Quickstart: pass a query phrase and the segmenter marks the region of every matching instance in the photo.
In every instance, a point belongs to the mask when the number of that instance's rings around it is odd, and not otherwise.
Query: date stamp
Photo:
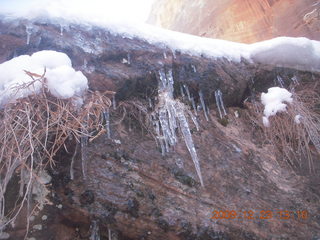
[[[223,219],[228,219],[230,220],[237,219],[252,220],[259,219],[263,220],[274,219],[288,220],[292,219],[303,220],[307,220],[309,216],[309,214],[307,210],[299,210],[295,211],[287,210],[273,210],[275,211],[268,210],[248,210],[244,211],[244,210],[239,211],[233,210],[213,210],[210,219],[214,220]]]

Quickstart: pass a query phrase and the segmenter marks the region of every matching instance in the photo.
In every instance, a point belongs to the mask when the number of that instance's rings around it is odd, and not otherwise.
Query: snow
[[[78,15],[89,19],[124,19],[132,21],[146,21],[152,6],[154,0],[113,0],[67,0],[69,1],[61,0],[27,0],[29,1],[21,0],[1,0],[1,8],[3,12],[11,12],[28,17],[30,13],[35,15],[44,14],[48,14],[52,17],[53,16],[58,17],[65,16],[68,18],[77,18]]]
[[[17,92],[17,87],[33,82],[33,80],[25,71],[40,75],[43,75],[46,69],[45,75],[47,87],[51,94],[58,98],[64,99],[73,97],[77,98],[81,97],[88,87],[88,82],[86,77],[79,71],[75,71],[72,67],[71,59],[64,53],[53,51],[45,50],[32,54],[31,56],[27,55],[22,55],[0,64],[0,106],[2,106],[8,102],[13,101],[19,98],[26,97],[32,94],[37,93],[41,90],[42,84],[39,80],[29,86],[21,89]],[[81,102],[78,98],[77,102]],[[35,77],[36,80],[39,77]]]
[[[261,96],[261,101],[264,106],[264,111],[263,122],[264,126],[269,127],[270,125],[269,121],[269,117],[275,115],[279,112],[285,112],[286,110],[287,104],[285,103],[291,103],[293,102],[292,95],[289,91],[284,88],[276,87],[271,87],[273,88],[269,88],[267,93],[262,93]]]
[[[61,1],[33,1],[20,8],[23,1],[10,1],[6,0],[0,12],[6,20],[21,18],[25,18],[33,21],[37,20],[46,21],[59,24],[65,27],[71,24],[84,24],[90,26],[94,25],[108,29],[111,33],[130,38],[137,37],[145,40],[152,44],[158,45],[172,49],[173,56],[176,51],[192,55],[214,58],[219,58],[223,57],[231,61],[240,62],[242,57],[251,62],[293,68],[301,70],[317,71],[320,72],[320,42],[303,38],[299,38],[281,37],[265,41],[252,44],[245,44],[216,39],[212,39],[200,37],[168,30],[146,24],[141,21],[129,20],[124,17],[117,17],[116,14],[107,14],[103,10],[107,8],[96,7],[101,5],[99,0],[95,0],[95,5],[87,2]],[[109,6],[110,2],[106,2],[104,6]]]
[[[294,120],[296,124],[300,124],[301,122],[302,116],[298,114],[298,115],[295,116]]]
[[[302,70],[320,70],[320,42],[308,39],[303,37],[297,38],[281,37],[270,40],[252,44],[250,47],[250,57],[254,62],[279,66],[292,68]]]
[[[129,21],[124,17],[109,13],[108,8],[98,0],[92,0],[95,2],[69,0],[71,1],[32,1],[32,3],[22,4],[23,1],[11,1],[5,0],[3,6],[0,10],[3,19],[10,20],[20,18],[28,19],[31,21],[42,21],[54,23],[62,26],[67,32],[67,26],[71,24],[80,24],[88,26],[99,26],[105,28],[113,34],[129,38],[137,37],[157,46],[167,47],[172,50],[172,55],[175,55],[175,51],[179,51],[186,54],[209,57],[214,59],[223,57],[231,61],[240,62],[242,58],[254,63],[258,63],[292,68],[302,70],[315,71],[320,72],[320,42],[304,38],[300,38],[280,37],[265,41],[252,44],[245,44],[222,40],[205,38],[172,31],[149,25],[131,18]],[[112,4],[109,1],[105,4]]]

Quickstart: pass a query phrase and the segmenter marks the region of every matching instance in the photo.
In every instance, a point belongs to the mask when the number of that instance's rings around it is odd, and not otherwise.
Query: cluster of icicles
[[[206,120],[209,121],[209,108],[206,107],[203,94],[200,89],[199,94],[200,106],[196,106],[194,98],[190,93],[188,86],[184,85],[180,88],[182,98],[189,101],[193,108],[192,112],[185,104],[174,98],[173,94],[174,90],[174,81],[172,71],[171,69],[167,71],[161,70],[159,72],[158,99],[158,103],[155,108],[155,109],[151,115],[151,118],[157,138],[159,144],[161,148],[162,156],[171,151],[169,150],[178,143],[178,138],[177,133],[180,132],[193,161],[195,168],[201,184],[201,186],[204,186],[203,180],[200,168],[199,158],[196,151],[189,125],[188,115],[192,120],[198,132],[199,126],[197,119],[199,109],[202,109]],[[81,154],[83,175],[85,178],[86,160],[86,149],[88,142],[87,136],[83,136],[81,139]],[[220,117],[221,118],[227,114],[223,103],[221,91],[219,89],[215,91],[215,98]],[[110,114],[108,109],[103,114],[107,136],[110,140]],[[116,107],[115,98],[113,98],[112,103],[114,110]],[[71,179],[73,179],[73,165],[71,168]],[[150,108],[152,106],[151,99],[149,99]]]
[[[170,151],[170,147],[173,147],[178,141],[177,132],[180,132],[190,154],[200,181],[201,185],[204,186],[200,166],[199,159],[195,148],[190,129],[187,116],[191,118],[197,130],[199,130],[199,125],[196,118],[198,109],[195,104],[194,98],[192,97],[188,88],[186,85],[180,87],[182,98],[188,98],[193,107],[194,113],[187,108],[182,102],[174,98],[173,94],[174,90],[174,82],[172,72],[172,70],[165,71],[161,69],[159,72],[158,103],[155,110],[152,115],[152,120],[160,147],[163,155]],[[221,109],[223,109],[223,114],[227,114],[223,105],[221,90],[216,90],[216,99],[220,115],[222,117]],[[207,121],[209,120],[208,115],[209,110],[205,105],[203,94],[200,90],[199,95],[201,106]]]

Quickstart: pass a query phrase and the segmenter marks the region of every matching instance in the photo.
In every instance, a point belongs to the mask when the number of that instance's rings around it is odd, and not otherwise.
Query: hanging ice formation
[[[168,59],[167,58],[166,52],[163,52],[164,59]]]
[[[83,137],[82,135],[80,139],[81,151],[81,159],[82,169],[82,173],[85,180],[86,177],[86,166],[87,154],[86,154],[88,142],[88,136],[83,135]]]
[[[100,238],[99,227],[96,221],[94,220],[91,225],[90,227],[91,231],[91,233],[90,240],[100,240]]]
[[[196,73],[197,71],[196,67],[193,65],[192,66],[193,72]]]
[[[295,85],[299,85],[299,80],[297,76],[295,75],[291,78],[292,81]]]
[[[185,99],[185,95],[182,85],[180,85],[180,91],[183,101]]]
[[[160,70],[159,73],[160,79],[158,89],[158,100],[159,98],[158,106],[155,112],[152,116],[154,126],[163,154],[169,151],[170,147],[175,145],[178,140],[176,133],[178,129],[179,129],[193,161],[197,174],[200,180],[201,185],[203,186],[203,182],[199,163],[199,159],[195,148],[190,130],[188,121],[185,115],[185,111],[192,115],[192,112],[186,109],[185,105],[177,100],[175,100],[173,96],[174,86],[174,82],[172,72],[170,69],[167,73],[163,70]],[[192,116],[192,120],[193,120],[197,129],[199,128],[194,116]],[[186,90],[188,97],[190,96],[189,90],[184,86]]]
[[[127,64],[130,65],[131,63],[131,57],[129,53],[127,55]]]
[[[183,85],[184,88],[187,94],[188,100],[191,101],[191,95],[189,89],[187,85]]]
[[[30,42],[30,38],[32,31],[32,25],[28,25],[26,26],[27,40],[27,44],[28,46]]]
[[[116,110],[116,102],[115,95],[113,95],[112,100],[112,105],[114,110]]]
[[[63,31],[64,29],[62,25],[60,23],[60,35],[63,36]]]
[[[203,94],[201,90],[200,89],[199,94],[200,100],[202,108],[203,109],[206,120],[209,121],[209,119],[207,113],[207,109],[205,105]]]
[[[82,128],[82,133],[83,133],[81,137],[80,137],[81,155],[81,160],[82,170],[83,178],[86,179],[86,169],[87,151],[88,141],[89,135],[87,130],[87,126],[88,126],[87,122],[86,122],[82,124],[84,124],[84,128]],[[88,121],[89,117],[88,115],[86,121]]]
[[[109,139],[111,138],[110,127],[110,118],[109,109],[106,109],[103,113],[105,124],[105,129],[107,134],[107,138]]]
[[[222,93],[220,89],[219,89],[215,91],[215,98],[217,106],[221,120],[223,117],[223,116],[227,115],[224,105],[222,97]]]
[[[282,76],[277,75],[277,80],[281,88],[285,87],[284,86],[284,82],[282,78],[280,77]]]

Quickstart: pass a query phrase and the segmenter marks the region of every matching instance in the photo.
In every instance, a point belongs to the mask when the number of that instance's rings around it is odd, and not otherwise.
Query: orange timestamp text
[[[248,210],[244,211],[228,210],[222,211],[224,210],[214,210],[211,214],[211,218],[212,220],[223,219],[245,219],[249,220],[260,219],[264,220],[273,219],[281,219],[285,220],[294,219],[299,219],[304,220],[308,219],[309,215],[308,211],[306,210],[290,211],[292,210],[273,210],[275,211],[267,210]]]

